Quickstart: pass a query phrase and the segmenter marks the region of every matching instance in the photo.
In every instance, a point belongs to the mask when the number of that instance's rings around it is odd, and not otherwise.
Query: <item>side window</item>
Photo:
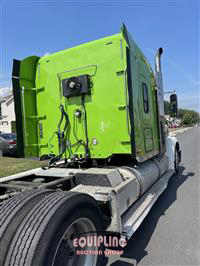
[[[148,95],[148,89],[146,83],[143,82],[142,85],[143,96],[143,100],[144,112],[147,113],[149,112],[149,108]]]

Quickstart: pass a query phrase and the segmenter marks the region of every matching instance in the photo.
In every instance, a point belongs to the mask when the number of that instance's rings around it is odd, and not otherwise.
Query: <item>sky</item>
[[[163,47],[164,51],[162,59],[162,67],[164,82],[164,91],[170,91],[175,90],[178,95],[179,107],[192,109],[200,112],[200,54],[199,50],[200,40],[200,1],[194,1],[114,1],[36,1],[0,0],[1,4],[0,24],[0,96],[7,94],[12,90],[11,78],[13,58],[22,59],[31,55],[35,55],[42,56],[47,53],[51,53],[114,34],[119,33],[122,22],[124,22],[132,36],[147,58],[154,70],[154,56],[156,51],[159,47]],[[167,100],[170,94],[165,94]]]

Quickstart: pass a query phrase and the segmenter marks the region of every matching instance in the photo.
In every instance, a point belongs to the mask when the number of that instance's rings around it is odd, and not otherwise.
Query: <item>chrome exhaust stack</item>
[[[156,53],[155,58],[155,76],[158,92],[158,105],[160,116],[164,116],[164,96],[163,85],[163,81],[161,67],[161,56],[163,52],[163,49],[161,48],[159,48]]]
[[[161,47],[157,50],[155,58],[155,68],[156,72],[161,72],[161,56],[163,52],[163,49]]]

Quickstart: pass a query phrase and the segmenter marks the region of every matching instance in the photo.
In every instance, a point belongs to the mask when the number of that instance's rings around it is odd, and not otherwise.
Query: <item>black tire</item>
[[[54,191],[48,190],[36,190],[34,191],[24,192],[20,193],[8,200],[3,203],[0,208],[0,265],[3,266],[5,261],[6,255],[7,253],[12,240],[15,234],[17,229],[24,218],[27,214],[33,207],[36,203],[37,203],[44,197],[53,192]]]
[[[174,160],[174,164],[175,174],[177,174],[178,175],[180,170],[179,163],[179,148],[176,144],[175,151],[174,157],[175,156]]]
[[[39,202],[25,218],[18,229],[12,242],[6,259],[6,266],[10,265],[27,266],[63,266],[68,265],[70,258],[73,265],[89,266],[91,264],[84,264],[81,255],[71,257],[69,243],[66,244],[67,240],[63,237],[70,227],[71,229],[77,221],[86,220],[93,224],[95,231],[103,231],[104,227],[103,216],[97,203],[90,195],[72,192],[57,192],[52,195],[49,195]],[[103,256],[96,256],[97,260],[94,265],[102,265]],[[90,257],[85,257],[86,261]]]

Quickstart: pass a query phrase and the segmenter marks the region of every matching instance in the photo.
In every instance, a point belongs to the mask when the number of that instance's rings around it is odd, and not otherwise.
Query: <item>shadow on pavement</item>
[[[160,217],[165,214],[165,211],[176,201],[177,197],[177,191],[180,186],[190,177],[194,176],[193,172],[186,173],[188,174],[184,176],[183,172],[185,168],[184,166],[180,166],[180,171],[179,175],[174,175],[170,180],[166,189],[159,198],[154,205],[145,219],[132,237],[128,242],[128,244],[124,250],[124,253],[122,257],[117,259],[111,263],[106,265],[119,266],[124,266],[137,265],[143,257],[144,257],[149,253],[145,249],[147,246],[155,229]]]

